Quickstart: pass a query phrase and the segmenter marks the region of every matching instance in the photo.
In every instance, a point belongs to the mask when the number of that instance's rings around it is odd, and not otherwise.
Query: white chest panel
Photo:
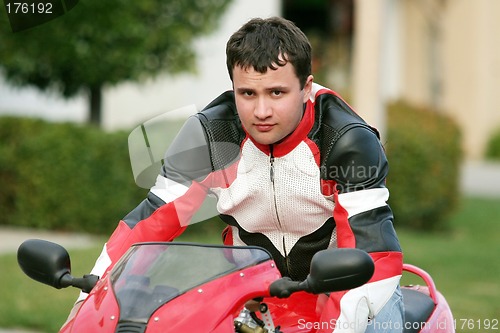
[[[219,199],[217,208],[220,213],[233,216],[242,228],[251,233],[263,233],[283,255],[286,255],[300,238],[315,231],[324,224],[327,219],[331,217],[334,206],[333,202],[321,193],[320,178],[320,172],[313,155],[307,144],[302,142],[288,154],[282,157],[276,157],[271,164],[271,157],[258,149],[249,139],[242,148],[242,156],[237,169],[237,176],[234,182],[226,189],[212,189]],[[273,181],[271,175],[271,168],[273,168]]]

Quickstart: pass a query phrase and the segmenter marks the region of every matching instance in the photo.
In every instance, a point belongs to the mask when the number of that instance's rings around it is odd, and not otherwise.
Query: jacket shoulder
[[[334,91],[325,88],[319,90],[316,94],[314,102],[316,124],[318,127],[327,126],[339,132],[344,132],[354,126],[360,127],[365,127],[375,134],[378,138],[379,136],[378,130],[366,123],[364,119],[356,113],[352,107]]]
[[[379,133],[375,128],[367,124],[339,95],[332,91],[327,89],[323,89],[316,93],[314,102],[315,116],[315,124],[308,137],[316,143],[320,151],[320,162],[323,170],[327,170],[329,166],[346,163],[347,158],[351,162],[355,155],[362,159],[356,162],[371,164],[367,161],[374,159],[379,160],[380,154],[384,155],[379,140]],[[323,178],[328,178],[324,174]]]
[[[233,91],[227,91],[215,99],[210,103],[201,111],[195,116],[199,121],[205,133],[214,170],[221,169],[227,167],[231,161],[235,160],[239,154],[240,146],[246,135],[244,131],[237,113]]]

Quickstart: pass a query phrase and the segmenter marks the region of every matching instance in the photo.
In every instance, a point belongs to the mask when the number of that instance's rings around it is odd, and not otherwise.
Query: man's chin
[[[277,141],[278,140],[274,137],[275,136],[258,134],[258,135],[253,136],[253,140],[259,144],[264,145],[271,145],[276,143]]]

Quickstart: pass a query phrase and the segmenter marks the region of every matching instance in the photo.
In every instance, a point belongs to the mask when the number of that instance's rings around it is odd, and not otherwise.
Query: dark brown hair
[[[277,17],[272,17],[267,19],[255,18],[250,20],[231,36],[226,47],[226,57],[227,67],[231,81],[233,78],[233,70],[236,66],[240,66],[245,69],[252,67],[256,71],[262,73],[266,73],[269,68],[273,70],[285,65],[289,62],[293,65],[302,89],[306,82],[307,78],[311,73],[311,46],[309,40],[301,30],[292,22],[283,18]]]

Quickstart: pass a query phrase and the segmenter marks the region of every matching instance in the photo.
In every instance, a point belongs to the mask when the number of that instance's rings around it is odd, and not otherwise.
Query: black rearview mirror
[[[71,265],[69,255],[65,248],[55,243],[38,239],[30,239],[22,243],[18,249],[17,256],[18,264],[26,275],[35,280],[58,289],[65,288],[71,286],[78,288],[87,293],[89,293],[99,280],[99,277],[91,274],[85,275],[81,278],[75,278],[71,276]]]
[[[26,275],[37,281],[59,289],[67,286],[61,284],[63,276],[71,273],[71,266],[69,254],[62,246],[48,241],[37,239],[31,239],[22,243],[18,249],[17,256],[18,264]]]
[[[297,291],[305,291],[316,294],[347,290],[358,287],[369,281],[374,272],[374,263],[370,256],[364,251],[353,248],[340,248],[323,250],[316,253],[311,260],[310,272],[307,278],[303,282],[293,281],[286,277],[273,282],[270,287],[270,295],[282,298],[288,297],[293,293]]]
[[[314,255],[311,264],[310,273],[305,281],[302,283],[306,291],[317,294],[322,293],[346,290],[358,287],[369,281],[374,272],[374,263],[370,256],[364,251],[353,248],[339,248],[320,251]]]

